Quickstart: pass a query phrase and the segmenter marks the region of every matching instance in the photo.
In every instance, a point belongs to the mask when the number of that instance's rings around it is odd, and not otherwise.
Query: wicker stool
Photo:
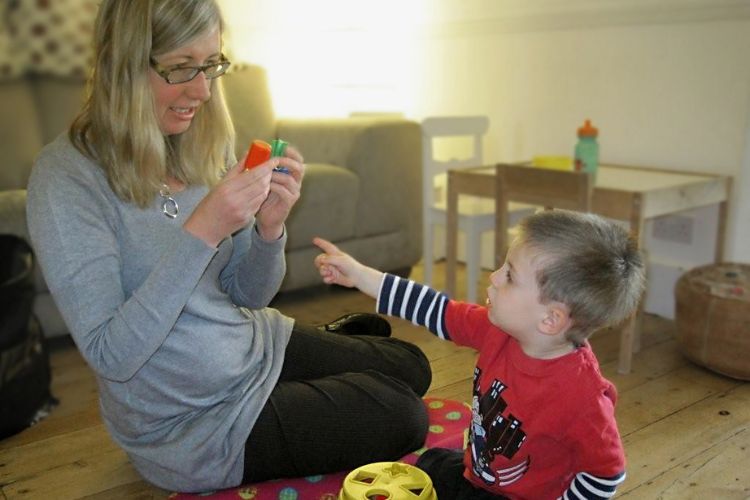
[[[737,379],[750,380],[750,265],[731,263],[723,263],[698,267],[684,274],[675,285],[677,340],[684,355],[692,361],[714,371]]]

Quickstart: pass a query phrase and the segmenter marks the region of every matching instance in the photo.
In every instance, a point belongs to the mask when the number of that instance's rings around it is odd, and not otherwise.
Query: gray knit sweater
[[[146,479],[163,488],[181,491],[201,491],[238,485],[242,478],[244,445],[250,431],[279,376],[294,320],[266,307],[280,286],[285,271],[284,248],[286,237],[271,243],[264,242],[251,225],[212,249],[182,229],[182,224],[208,190],[194,186],[173,196],[179,205],[179,217],[170,220],[161,211],[161,199],[157,196],[145,210],[120,200],[110,189],[102,170],[61,136],[43,150],[34,167],[28,187],[28,222],[34,249],[51,292],[78,347],[98,379],[102,416],[114,440],[126,451],[135,467]]]

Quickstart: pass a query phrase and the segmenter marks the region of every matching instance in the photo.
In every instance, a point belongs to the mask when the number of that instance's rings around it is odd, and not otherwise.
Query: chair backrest
[[[435,177],[452,169],[459,169],[482,166],[482,139],[489,127],[489,119],[485,116],[441,116],[425,118],[422,122],[423,146],[423,200],[425,208],[433,206],[436,200],[435,191]],[[448,137],[469,137],[472,141],[472,150],[469,156],[462,158],[442,161],[435,158],[435,148],[434,139]]]
[[[503,262],[507,248],[507,234],[508,206],[510,202],[524,203],[542,206],[546,209],[554,208],[587,212],[591,210],[593,183],[591,175],[583,172],[566,171],[507,164],[497,164],[496,169],[496,228],[495,232],[496,246],[496,262],[498,266]]]

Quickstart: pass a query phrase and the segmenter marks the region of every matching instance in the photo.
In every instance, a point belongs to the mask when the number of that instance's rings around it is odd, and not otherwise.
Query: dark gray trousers
[[[420,468],[430,476],[434,489],[439,500],[503,500],[507,497],[493,494],[488,491],[477,488],[464,477],[463,450],[454,450],[442,448],[432,448],[421,455],[416,464]]]
[[[428,429],[428,415],[421,398],[431,383],[431,372],[428,360],[419,348],[402,340],[362,335],[346,335],[320,331],[313,327],[295,325],[286,352],[280,379],[253,428],[246,443],[243,483],[286,477],[300,477],[351,469],[373,462],[396,460],[423,445]]]

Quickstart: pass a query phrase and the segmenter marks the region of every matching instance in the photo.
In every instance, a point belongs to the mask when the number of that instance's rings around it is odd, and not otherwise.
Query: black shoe
[[[319,330],[347,335],[366,335],[384,337],[391,337],[391,327],[388,321],[379,315],[371,313],[349,313],[327,324],[318,326]]]

